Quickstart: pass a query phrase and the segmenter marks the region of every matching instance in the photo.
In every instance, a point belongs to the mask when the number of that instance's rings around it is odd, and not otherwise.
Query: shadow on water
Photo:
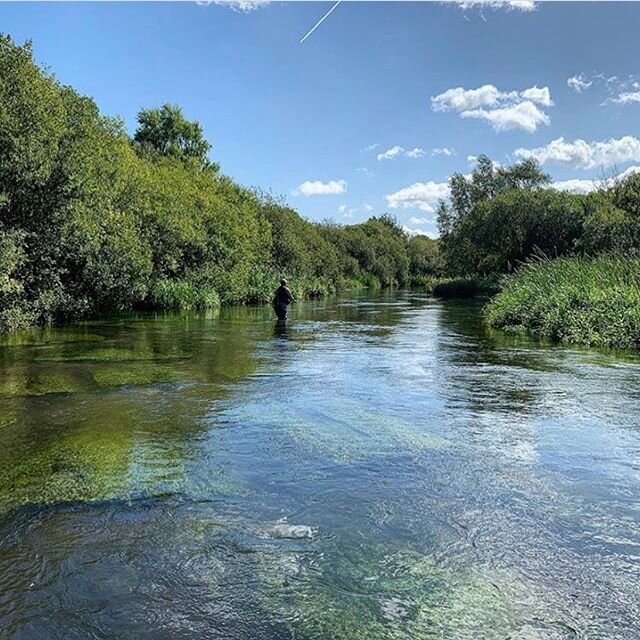
[[[439,302],[406,292],[367,292],[292,305],[286,325],[276,324],[270,307],[236,307],[209,314],[131,315],[13,335],[0,342],[0,632],[10,638],[177,638],[352,639],[508,638],[519,639],[596,638],[619,639],[640,636],[640,515],[637,502],[640,411],[635,400],[640,377],[637,361],[610,354],[540,345],[487,332],[474,303]]]

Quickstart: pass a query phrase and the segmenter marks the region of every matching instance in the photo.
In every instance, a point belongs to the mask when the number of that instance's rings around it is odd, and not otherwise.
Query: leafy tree
[[[614,183],[609,192],[612,201],[615,206],[626,211],[636,220],[640,223],[640,173],[634,173],[625,179]]]
[[[511,269],[515,263],[528,255],[531,232],[520,208],[520,199],[513,195],[509,201],[515,208],[513,212],[507,212],[507,218],[513,213],[513,220],[501,220],[505,212],[503,204],[508,193],[534,194],[550,181],[549,176],[542,172],[535,160],[526,160],[511,167],[499,167],[486,156],[480,155],[471,175],[454,174],[449,181],[451,195],[449,204],[442,202],[438,205],[437,218],[442,240],[441,247],[447,270],[452,275],[472,275],[476,273],[486,274],[495,271],[499,272]],[[519,248],[512,244],[499,251],[495,248],[495,237],[504,240],[504,232],[513,224],[512,233],[519,234],[519,239],[512,237],[510,242],[518,244]],[[520,216],[524,228],[517,228],[516,216]],[[500,201],[492,210],[490,204],[494,201]],[[493,224],[501,224],[506,226],[492,229]],[[534,203],[538,201],[535,195],[530,199]]]
[[[438,241],[423,235],[415,235],[408,240],[407,251],[409,262],[409,271],[412,277],[423,276],[427,276],[436,277],[442,275],[442,265]]]
[[[204,137],[201,125],[197,122],[186,120],[179,106],[166,104],[161,107],[141,110],[137,116],[138,126],[133,138],[143,151],[151,151],[162,156],[173,157],[188,162],[194,162],[203,168],[213,167],[206,156],[212,147]]]

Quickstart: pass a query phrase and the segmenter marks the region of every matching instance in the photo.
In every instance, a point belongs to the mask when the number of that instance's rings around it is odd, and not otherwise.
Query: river
[[[226,308],[205,314],[129,315],[15,334],[0,340],[0,637],[27,640],[147,639],[384,640],[530,640],[575,638],[629,640],[640,636],[640,357],[538,344],[492,333],[483,327],[478,303],[439,302],[418,294],[399,292],[355,295],[295,304],[287,328],[276,328],[269,308]]]

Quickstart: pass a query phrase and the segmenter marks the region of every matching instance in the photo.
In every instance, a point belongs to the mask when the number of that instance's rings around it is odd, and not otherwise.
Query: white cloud
[[[338,211],[346,218],[352,218],[354,213],[357,212],[357,208],[350,208],[348,205],[344,204],[338,207]]]
[[[516,91],[502,92],[493,85],[488,84],[476,89],[453,88],[431,98],[432,108],[435,112],[455,111],[463,118],[475,118],[487,120],[496,131],[505,131],[518,128],[530,132],[534,132],[540,124],[549,124],[550,118],[541,108],[553,105],[549,88],[534,86],[520,92]]]
[[[598,186],[596,181],[587,179],[570,179],[568,180],[552,182],[551,188],[561,191],[566,191],[578,194],[585,194],[596,190]]]
[[[374,210],[374,207],[371,205],[367,203],[366,202],[363,206],[363,209],[368,213]]]
[[[406,151],[405,156],[411,158],[419,158],[424,156],[425,154],[424,150],[416,147],[414,149]]]
[[[368,177],[372,177],[374,175],[368,168],[364,167],[359,167],[355,170],[362,173],[366,176]]]
[[[538,4],[536,0],[445,0],[443,1],[459,5],[462,9],[481,8],[499,9],[516,10],[525,12],[529,12],[535,10]]]
[[[362,149],[360,151],[367,152],[374,150],[380,146],[380,143],[375,143],[368,145]]]
[[[410,236],[423,235],[434,239],[438,238],[438,233],[418,228],[411,228],[403,224],[402,226],[403,231]]]
[[[495,131],[499,132],[517,129],[522,129],[530,133],[535,132],[537,128],[540,124],[550,124],[550,118],[531,101],[525,101],[512,106],[494,109],[477,109],[468,111],[464,111],[459,115],[463,118],[472,118],[485,119],[491,124]]]
[[[629,75],[624,78],[615,75],[607,76],[601,73],[589,75],[588,77],[584,72],[572,77],[567,80],[567,85],[576,92],[581,93],[593,86],[599,86],[600,89],[605,91],[610,95],[600,105],[605,106],[609,104],[623,104],[640,103],[640,83],[635,75]]]
[[[616,83],[619,79],[617,75],[613,75],[608,77],[601,73],[594,75],[595,79],[596,78],[603,81],[607,84],[609,84]]]
[[[522,91],[520,95],[523,99],[532,101],[546,107],[552,106],[553,102],[551,98],[549,87],[540,87],[535,86]]]
[[[588,80],[584,73],[581,73],[577,75],[567,79],[567,85],[573,90],[578,93],[582,93],[584,91],[588,89],[592,86],[593,82],[592,80]]]
[[[404,153],[404,148],[398,145],[396,145],[377,155],[378,162],[389,159],[393,159]]]
[[[403,146],[396,145],[377,155],[377,160],[381,161],[394,159],[400,157],[418,158],[422,157],[426,154],[423,149],[417,147],[407,151]]]
[[[542,164],[553,162],[570,165],[587,169],[601,166],[606,167],[633,161],[640,161],[640,139],[630,136],[625,136],[618,139],[610,139],[606,141],[594,142],[587,142],[581,139],[569,143],[563,137],[555,139],[545,146],[531,149],[520,148],[515,151],[516,156],[522,158],[533,158]]]
[[[598,180],[586,179],[572,179],[553,182],[551,185],[552,188],[562,191],[568,191],[572,193],[585,194],[596,190],[602,186],[606,187],[608,184],[623,180],[636,173],[640,173],[640,165],[634,165],[614,176],[610,178],[606,177]]]
[[[343,193],[347,190],[348,183],[344,180],[332,180],[327,182],[315,181],[306,181],[302,183],[293,191],[293,195],[302,195],[306,197],[314,195],[335,195]]]
[[[392,209],[403,208],[416,208],[428,212],[433,212],[438,201],[449,196],[449,188],[448,183],[438,183],[430,181],[422,183],[415,183],[396,192],[385,196],[389,207]]]
[[[461,87],[449,89],[443,93],[431,98],[432,107],[433,111],[448,111],[452,110],[459,111],[467,110],[483,106],[492,106],[497,104],[503,94],[494,85],[483,85],[482,87],[467,90]]]
[[[422,225],[427,224],[432,221],[431,220],[427,218],[423,217],[410,217],[408,221],[410,223],[408,224],[417,225]]]
[[[246,13],[250,12],[267,5],[270,4],[271,0],[213,0],[213,5],[214,4],[218,5],[227,6],[236,11]],[[206,1],[199,2],[199,4],[206,5],[212,4],[212,2]]]
[[[623,180],[636,173],[640,173],[640,166],[635,165],[629,167],[625,170],[618,174],[615,179],[618,180]]]
[[[449,156],[453,156],[457,155],[455,149],[446,147],[441,147],[443,148],[432,148],[431,151],[431,155],[434,156],[440,155]]]
[[[478,156],[472,155],[468,155],[467,157],[467,161],[472,164],[475,164],[478,158]]]
[[[632,92],[624,92],[620,93],[617,97],[610,99],[610,102],[621,104],[637,103],[640,102],[640,91],[636,91]]]
[[[504,92],[499,90],[494,85],[488,84],[475,89],[466,89],[459,87],[450,89],[441,94],[431,98],[432,107],[433,111],[448,111],[452,110],[460,112],[475,109],[481,107],[493,107],[508,104],[516,104],[523,100],[539,103],[544,106],[549,106],[553,104],[548,87],[540,87],[536,85],[521,92],[515,91]]]

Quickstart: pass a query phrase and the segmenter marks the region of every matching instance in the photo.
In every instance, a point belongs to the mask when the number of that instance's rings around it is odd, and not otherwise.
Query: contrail
[[[342,0],[338,0],[330,9],[311,29],[299,42],[301,44],[312,34],[329,15],[336,9],[339,4],[341,4]]]

